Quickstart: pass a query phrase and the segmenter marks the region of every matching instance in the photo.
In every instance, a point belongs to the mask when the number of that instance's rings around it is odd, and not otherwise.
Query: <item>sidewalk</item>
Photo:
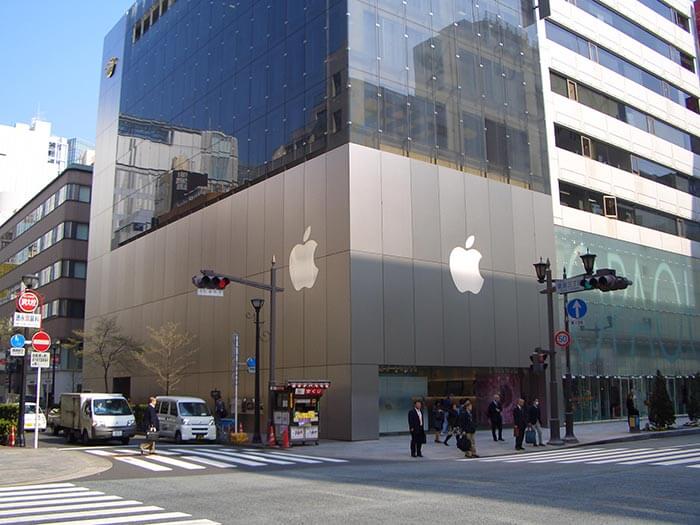
[[[384,436],[377,440],[352,442],[323,440],[319,446],[296,446],[291,449],[294,453],[350,459],[412,461],[409,452],[410,437],[406,434],[397,436]],[[599,444],[650,439],[659,439],[681,435],[700,442],[700,427],[682,427],[688,418],[677,418],[676,429],[663,432],[649,432],[629,433],[626,421],[618,421],[595,423],[579,423],[574,426],[574,433],[580,443],[572,445],[537,447],[525,445],[527,453]],[[503,431],[504,442],[494,442],[489,429],[479,430],[476,434],[477,453],[483,457],[513,454],[515,442],[512,427]],[[422,450],[426,460],[445,460],[464,456],[457,448],[453,437],[450,441],[450,446],[434,443],[434,432],[431,431]],[[543,429],[543,437],[545,444],[549,436],[548,429]],[[642,429],[648,420],[642,419],[641,423]],[[561,436],[565,436],[565,429],[561,427]]]
[[[8,485],[29,484],[63,481],[94,475],[111,468],[111,463],[106,459],[80,452],[66,451],[61,453],[59,461],[56,455],[56,449],[47,447],[38,449],[28,448],[12,448],[0,445],[0,470],[3,474],[0,478],[0,486]]]

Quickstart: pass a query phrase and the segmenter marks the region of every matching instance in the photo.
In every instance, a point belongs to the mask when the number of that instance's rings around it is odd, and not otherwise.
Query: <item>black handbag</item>
[[[146,436],[146,440],[151,441],[155,441],[158,439],[159,435],[159,431],[154,428],[156,427],[152,427],[147,431]]]
[[[457,442],[456,442],[458,449],[464,452],[465,452],[471,449],[471,441],[467,438],[465,434],[464,434],[457,436]]]

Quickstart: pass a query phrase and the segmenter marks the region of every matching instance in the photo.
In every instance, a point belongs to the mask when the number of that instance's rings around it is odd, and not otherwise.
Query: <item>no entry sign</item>
[[[25,313],[33,313],[40,304],[40,300],[37,294],[29,290],[24,292],[18,297],[16,302],[18,310]]]
[[[44,331],[37,331],[32,338],[32,345],[34,349],[38,352],[43,352],[47,351],[50,347],[51,343],[51,339],[48,333]]]

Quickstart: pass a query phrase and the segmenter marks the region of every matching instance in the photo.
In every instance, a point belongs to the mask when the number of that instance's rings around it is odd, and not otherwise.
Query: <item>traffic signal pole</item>
[[[564,381],[565,418],[565,430],[564,443],[578,443],[578,439],[574,436],[573,406],[572,393],[572,380],[571,369],[570,344],[565,347],[565,357],[566,369]],[[564,317],[565,331],[569,334],[569,318],[567,304],[568,306],[568,294],[563,294],[564,300]],[[563,279],[567,279],[566,270],[564,267],[563,275]]]
[[[558,400],[558,385],[555,344],[554,323],[554,315],[553,296],[556,291],[553,284],[551,267],[548,264],[546,272],[546,286],[548,317],[549,340],[550,366],[550,419],[549,423],[550,437],[548,444],[553,445],[563,445],[564,443],[560,436],[560,426]]]
[[[17,441],[17,447],[25,447],[25,433],[24,429],[25,425],[25,412],[26,400],[25,396],[26,386],[26,370],[27,366],[26,355],[26,345],[25,348],[25,354],[20,359],[21,366],[20,381],[20,387],[19,410],[18,418]],[[23,332],[25,340],[25,346],[28,339],[28,329],[24,327]]]

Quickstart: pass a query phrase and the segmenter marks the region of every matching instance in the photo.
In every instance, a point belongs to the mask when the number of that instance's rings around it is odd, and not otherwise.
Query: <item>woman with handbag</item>
[[[146,453],[153,454],[155,453],[155,443],[158,437],[159,427],[159,420],[157,412],[155,408],[156,402],[156,398],[151,395],[144,417],[144,425],[147,431],[146,434],[146,440],[140,446],[140,450],[142,455]]]
[[[464,443],[463,445],[466,458],[478,458],[476,451],[475,439],[476,423],[472,411],[472,406],[471,401],[467,399],[464,404],[458,418],[458,425],[461,432],[459,439]],[[461,443],[458,442],[458,448]]]

